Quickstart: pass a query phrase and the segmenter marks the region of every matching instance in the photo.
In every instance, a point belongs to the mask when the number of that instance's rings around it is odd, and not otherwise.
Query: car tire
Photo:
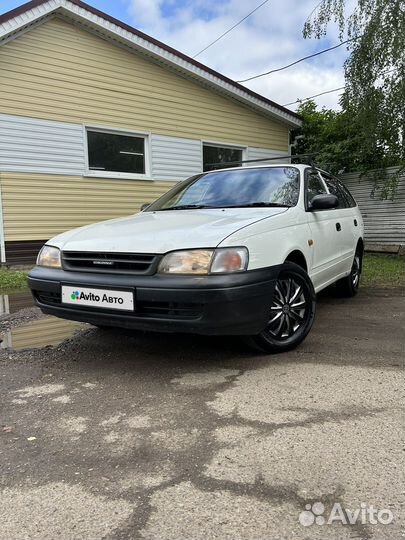
[[[339,295],[343,297],[352,297],[356,295],[358,291],[360,282],[362,267],[362,252],[358,249],[357,249],[354,257],[352,267],[349,275],[337,281],[336,285]]]
[[[267,326],[260,334],[246,338],[249,345],[263,352],[270,353],[278,353],[290,350],[298,346],[305,338],[309,332],[314,322],[316,306],[316,296],[312,282],[305,270],[295,263],[286,262],[282,266],[275,287],[272,299],[269,299],[269,307],[270,317]]]

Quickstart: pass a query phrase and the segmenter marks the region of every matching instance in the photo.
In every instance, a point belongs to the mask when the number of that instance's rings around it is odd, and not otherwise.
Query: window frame
[[[152,180],[151,173],[151,165],[150,161],[151,153],[150,147],[151,141],[151,133],[138,130],[135,131],[127,129],[106,127],[104,126],[88,124],[83,124],[85,164],[85,177],[118,179],[141,180]],[[131,137],[144,139],[144,155],[145,173],[139,173],[119,172],[100,170],[93,170],[89,168],[89,156],[88,139],[87,135],[88,131],[103,133],[107,134],[127,136]]]
[[[242,161],[246,160],[247,158],[248,147],[240,144],[235,144],[227,142],[226,143],[218,141],[205,140],[201,140],[201,165],[203,174],[212,171],[204,171],[204,146],[207,146],[221,148],[228,148],[234,150],[242,150]],[[228,168],[238,167],[236,165]],[[239,166],[243,166],[242,162]]]

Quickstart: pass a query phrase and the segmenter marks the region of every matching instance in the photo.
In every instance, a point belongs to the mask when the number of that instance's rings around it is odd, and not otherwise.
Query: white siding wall
[[[378,188],[374,198],[372,195],[374,184],[372,180],[364,177],[360,179],[358,175],[354,174],[346,174],[341,177],[341,179],[349,189],[358,204],[363,216],[365,228],[365,241],[369,244],[405,245],[405,175],[400,178],[395,195],[393,200],[382,200],[378,192]],[[392,172],[391,168],[388,172]]]
[[[82,176],[86,174],[86,165],[84,133],[83,125],[79,124],[43,120],[19,116],[0,114],[0,171],[71,175]],[[192,175],[202,171],[202,150],[201,141],[197,140],[158,135],[154,134],[150,136],[151,161],[150,166],[152,179],[156,180],[175,181],[182,180]]]
[[[83,175],[85,168],[85,158],[84,151],[83,130],[81,125],[1,114],[0,119],[0,170],[12,172],[35,172],[42,173]]]
[[[202,148],[201,141],[197,140],[157,135],[151,135],[151,142],[152,177],[161,180],[176,181],[183,180],[202,171]]]
[[[86,149],[83,126],[78,124],[44,120],[14,115],[0,114],[0,171],[13,172],[20,172],[82,176],[86,175]],[[149,138],[151,179],[159,181],[179,181],[187,178],[202,171],[202,140],[152,134]],[[246,159],[258,159],[281,155],[280,151],[262,148],[248,147],[246,155]],[[258,164],[274,163],[265,161]]]
[[[284,152],[269,149],[249,147],[247,154],[247,160],[254,160],[279,156],[286,155],[288,154],[288,149]],[[282,159],[280,160],[275,160],[269,161],[257,162],[258,165],[270,164],[279,162],[284,163],[290,160]],[[249,165],[253,165],[256,163],[250,163]]]

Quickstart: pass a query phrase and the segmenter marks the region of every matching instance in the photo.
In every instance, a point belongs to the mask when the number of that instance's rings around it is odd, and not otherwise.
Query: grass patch
[[[4,269],[0,269],[0,290],[4,290],[9,289],[7,290],[20,289],[27,288],[27,273],[23,271],[19,271]]]
[[[363,270],[361,286],[380,287],[403,287],[405,284],[405,256],[375,254],[366,254],[363,261]]]

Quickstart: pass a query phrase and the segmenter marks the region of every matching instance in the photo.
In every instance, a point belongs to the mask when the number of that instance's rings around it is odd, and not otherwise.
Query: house
[[[78,0],[34,0],[0,17],[0,234],[1,262],[11,264],[32,263],[41,244],[57,233],[88,223],[134,213],[146,202],[154,200],[178,181],[209,168],[212,163],[249,159],[258,159],[289,153],[289,131],[301,124],[299,116],[166,45]]]

